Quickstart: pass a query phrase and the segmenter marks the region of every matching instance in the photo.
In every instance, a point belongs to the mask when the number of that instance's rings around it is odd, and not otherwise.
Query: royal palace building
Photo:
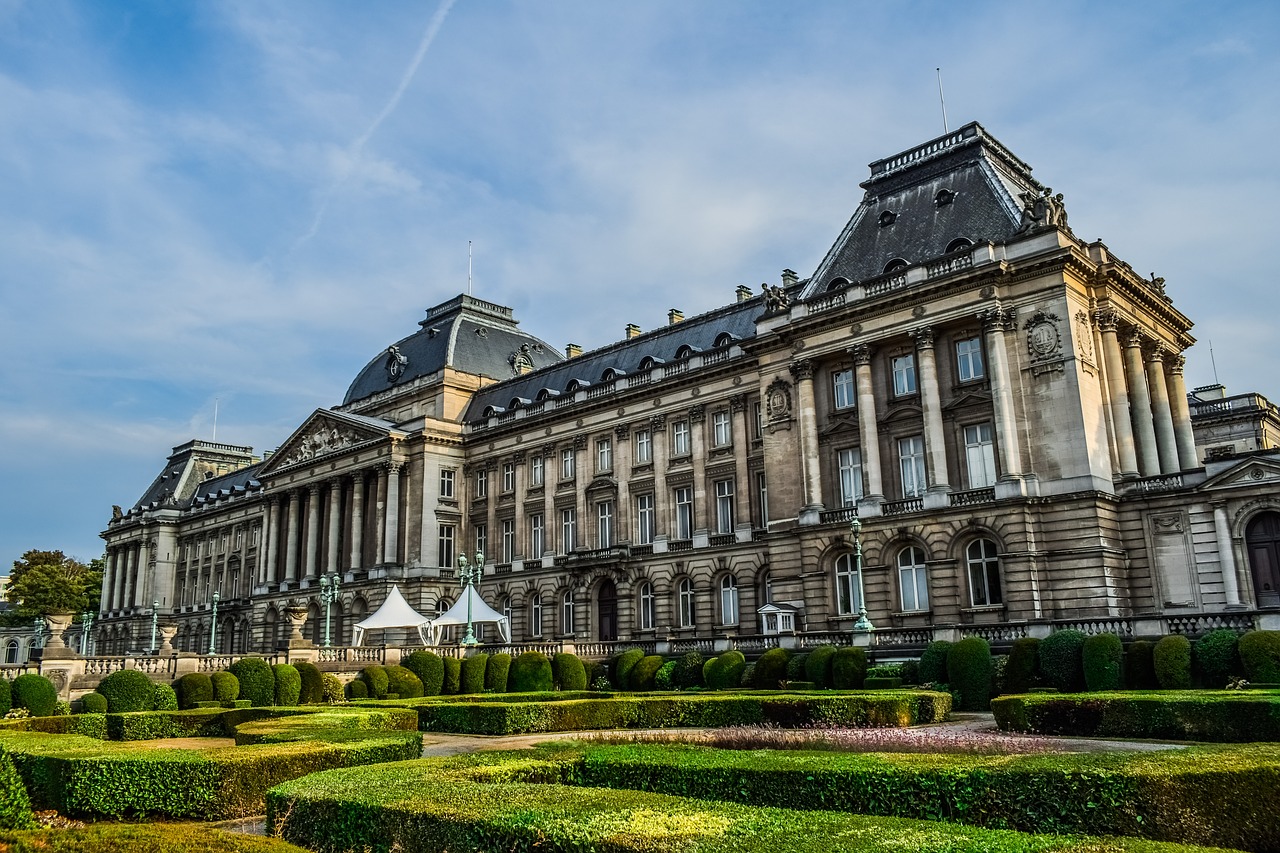
[[[317,410],[273,453],[195,440],[176,448],[145,495],[127,510],[117,507],[106,530],[107,572],[97,631],[100,652],[145,648],[153,614],[178,627],[177,648],[205,652],[212,632],[222,653],[272,650],[286,636],[285,608],[310,608],[306,636],[321,641],[321,579],[341,581],[331,623],[335,646],[397,586],[420,613],[440,613],[459,597],[458,560],[483,558],[482,597],[510,618],[514,642],[740,642],[776,635],[831,639],[851,635],[864,607],[877,644],[920,645],[944,629],[1006,641],[1041,625],[1086,624],[1134,636],[1155,619],[1169,631],[1246,623],[1280,604],[1280,414],[1263,396],[1184,387],[1183,364],[1192,326],[1155,278],[1138,275],[1103,243],[1080,240],[1069,227],[1064,202],[978,123],[871,165],[861,202],[813,274],[803,280],[789,270],[759,292],[741,286],[724,307],[647,331],[629,324],[618,342],[593,351],[554,347],[518,327],[511,309],[462,294],[441,304],[358,373],[340,406]]]

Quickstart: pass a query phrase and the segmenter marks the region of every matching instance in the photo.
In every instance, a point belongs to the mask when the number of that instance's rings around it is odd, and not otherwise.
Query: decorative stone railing
[[[883,515],[888,516],[898,515],[923,511],[923,498],[917,497],[902,500],[885,502],[882,506]]]
[[[949,506],[956,507],[970,506],[995,502],[995,487],[989,487],[951,493],[949,497]]]

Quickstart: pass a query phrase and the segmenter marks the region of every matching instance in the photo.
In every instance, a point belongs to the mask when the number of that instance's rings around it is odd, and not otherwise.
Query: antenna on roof
[[[942,84],[941,71],[940,67],[936,67],[938,86],[944,126],[944,135],[949,132],[945,106],[945,101]]]
[[[217,434],[218,409],[219,407],[219,398],[215,396],[215,405],[213,422],[212,441],[216,444]]]
[[[1214,353],[1212,341],[1208,340],[1209,349],[1211,360],[1211,364],[1213,371],[1215,384],[1220,384],[1216,364],[1216,360],[1214,357]]]
[[[472,295],[472,241],[468,240],[468,296]]]

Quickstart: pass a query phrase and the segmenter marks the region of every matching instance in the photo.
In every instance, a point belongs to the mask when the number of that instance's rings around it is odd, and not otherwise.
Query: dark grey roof
[[[197,485],[196,490],[189,503],[193,504],[241,494],[259,489],[260,485],[256,477],[266,460],[219,477],[202,481]]]
[[[524,352],[536,368],[563,360],[563,356],[554,348],[539,339],[519,330],[511,309],[462,294],[442,304],[429,309],[419,331],[399,341],[394,345],[404,359],[402,372],[396,377],[388,370],[389,352],[384,350],[364,367],[349,387],[343,406],[420,377],[432,374],[447,366],[463,372],[499,379],[515,374],[511,359],[525,347]]]
[[[193,440],[174,448],[164,468],[130,510],[139,512],[166,506],[181,508],[188,507],[198,498],[210,499],[226,492],[225,496],[242,493],[259,487],[254,478],[262,463],[254,461],[250,447]],[[242,465],[227,474],[204,479],[200,469],[208,470],[212,465]]]
[[[1021,193],[1043,189],[1031,175],[1031,167],[1011,153],[975,122],[898,155],[871,163],[872,177],[860,185],[867,191],[858,209],[811,279],[806,298],[826,290],[836,278],[856,282],[882,275],[891,261],[901,259],[912,265],[945,254],[953,240],[1005,242],[1015,234],[1021,222]],[[939,203],[939,193],[951,193],[950,203]]]
[[[755,320],[763,311],[762,298],[757,296],[607,346],[564,361],[556,365],[483,388],[472,397],[465,412],[464,421],[481,420],[490,406],[501,411],[509,408],[513,400],[534,401],[545,388],[553,395],[565,392],[574,381],[583,387],[601,382],[609,369],[621,376],[640,370],[642,361],[652,358],[659,364],[676,360],[686,346],[697,352],[704,352],[755,336]]]

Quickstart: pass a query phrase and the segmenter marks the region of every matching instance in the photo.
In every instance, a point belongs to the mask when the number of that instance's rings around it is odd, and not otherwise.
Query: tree
[[[104,571],[103,561],[97,558],[86,564],[67,556],[61,551],[28,550],[20,560],[14,561],[6,596],[18,616],[27,618],[61,612],[78,613],[87,609],[98,610]]]

